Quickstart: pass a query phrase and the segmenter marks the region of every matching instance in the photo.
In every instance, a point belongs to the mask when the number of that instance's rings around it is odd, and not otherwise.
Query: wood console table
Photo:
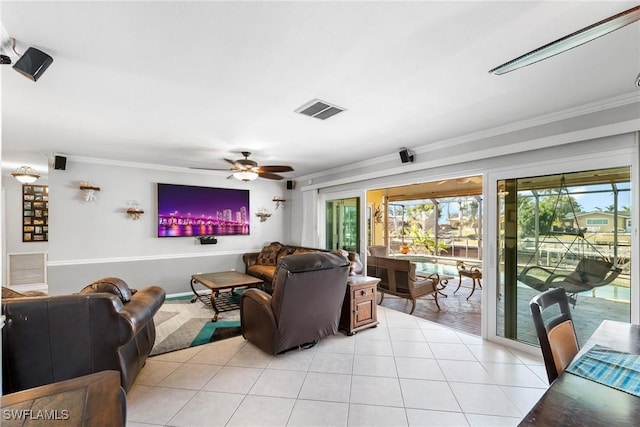
[[[1,401],[1,421],[2,427],[23,426],[63,425],[67,427],[123,427],[126,423],[126,401],[124,392],[120,384],[120,375],[118,371],[108,370],[21,391],[2,396]]]
[[[352,335],[358,331],[371,327],[375,327],[378,323],[377,316],[376,287],[380,279],[373,277],[357,275],[349,277],[344,302],[343,301],[340,323],[340,329],[348,335]]]

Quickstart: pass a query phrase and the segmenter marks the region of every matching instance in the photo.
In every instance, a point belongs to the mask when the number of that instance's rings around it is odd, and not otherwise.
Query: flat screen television
[[[174,237],[220,235],[250,235],[249,196],[249,190],[206,187],[158,183],[157,187],[158,217],[158,237]]]

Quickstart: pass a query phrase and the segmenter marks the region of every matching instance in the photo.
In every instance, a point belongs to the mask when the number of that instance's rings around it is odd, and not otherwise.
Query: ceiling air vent
[[[318,99],[314,99],[295,110],[295,112],[311,117],[317,118],[323,120],[324,120],[346,110],[344,108],[338,107],[327,102]]]

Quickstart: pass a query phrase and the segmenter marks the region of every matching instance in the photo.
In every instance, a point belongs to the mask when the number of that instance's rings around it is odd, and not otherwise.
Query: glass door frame
[[[632,224],[638,224],[640,220],[640,200],[638,189],[640,185],[640,166],[638,136],[636,135],[636,148],[611,149],[606,153],[592,153],[581,155],[572,155],[571,159],[559,158],[505,168],[495,169],[487,173],[483,196],[486,201],[483,206],[485,221],[483,225],[486,243],[483,249],[484,269],[487,272],[485,282],[491,286],[484,286],[483,292],[488,297],[483,299],[483,327],[482,336],[492,341],[530,353],[538,350],[536,347],[497,335],[497,284],[499,280],[499,262],[498,258],[499,232],[498,227],[499,221],[498,196],[497,185],[500,180],[520,178],[530,176],[539,176],[622,167],[631,167],[631,195]],[[631,235],[631,275],[632,279],[631,296],[631,323],[640,325],[640,287],[637,280],[640,269],[640,238],[637,225]]]
[[[366,190],[353,190],[330,193],[319,193],[318,218],[318,231],[319,247],[326,247],[326,223],[327,225],[326,210],[327,202],[345,199],[358,198],[359,220],[358,226],[359,230],[359,253],[361,260],[364,260],[366,244],[366,211],[367,207],[366,194]]]

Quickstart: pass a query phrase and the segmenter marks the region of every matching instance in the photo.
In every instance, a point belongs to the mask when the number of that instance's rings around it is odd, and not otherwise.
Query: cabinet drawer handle
[[[367,294],[366,290],[361,290],[361,295],[366,296],[364,295],[368,295]]]

